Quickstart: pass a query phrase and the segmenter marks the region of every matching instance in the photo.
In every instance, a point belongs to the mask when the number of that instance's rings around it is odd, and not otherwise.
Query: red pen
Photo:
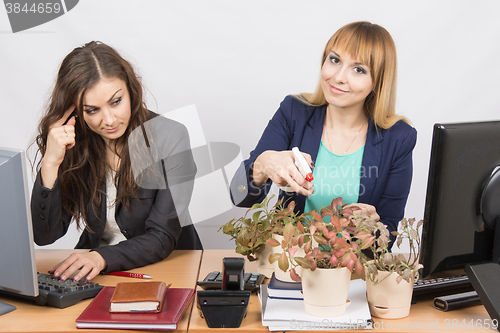
[[[153,277],[145,274],[133,273],[124,272],[114,271],[112,272],[108,272],[104,274],[109,275],[111,275],[128,277],[135,278],[146,279],[150,279]]]

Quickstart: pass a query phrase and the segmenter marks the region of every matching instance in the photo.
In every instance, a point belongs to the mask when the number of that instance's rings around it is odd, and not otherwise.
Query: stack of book
[[[162,282],[132,282],[128,283],[120,283],[115,287],[105,286],[76,320],[77,328],[147,330],[175,330],[180,319],[193,298],[195,290],[188,288],[170,288]]]
[[[318,330],[359,329],[372,329],[372,321],[366,297],[366,283],[362,280],[351,280],[348,297],[351,302],[343,316],[323,318],[310,315],[305,312],[301,284],[297,283],[283,282],[276,279],[273,274],[268,285],[261,285],[261,290],[259,297],[261,303],[262,319],[262,324],[268,327],[270,331]]]
[[[276,279],[275,275],[273,272],[270,281],[267,287],[267,293],[269,298],[280,299],[290,299],[303,300],[302,287],[301,282],[287,282]]]

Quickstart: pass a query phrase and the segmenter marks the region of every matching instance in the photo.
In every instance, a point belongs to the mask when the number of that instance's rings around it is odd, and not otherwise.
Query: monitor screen
[[[31,219],[26,171],[24,151],[0,148],[0,223],[1,227],[0,238],[0,290],[28,296],[38,296],[37,272],[35,260]]]
[[[458,123],[454,124],[435,124],[434,128],[429,171],[420,256],[420,261],[424,266],[421,275],[421,279],[440,272],[464,268],[465,264],[491,261],[495,237],[492,229],[484,227],[478,218],[480,214],[480,200],[483,189],[495,168],[500,165],[500,121],[490,122]]]

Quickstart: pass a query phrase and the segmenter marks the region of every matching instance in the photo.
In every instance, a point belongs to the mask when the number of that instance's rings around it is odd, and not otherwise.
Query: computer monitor
[[[0,264],[0,291],[29,296],[38,296],[38,287],[36,265],[34,251],[29,195],[24,151],[4,148],[0,148]]]
[[[499,260],[500,244],[500,221],[495,229],[496,220],[500,215],[500,167],[500,131],[500,121],[467,123],[439,124],[434,125],[422,237],[420,261],[424,266],[421,273],[421,278],[439,275],[438,273],[463,268],[467,264]]]

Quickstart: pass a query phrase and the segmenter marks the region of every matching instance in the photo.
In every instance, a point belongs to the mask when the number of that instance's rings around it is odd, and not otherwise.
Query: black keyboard
[[[61,308],[65,308],[75,304],[85,299],[95,297],[104,286],[88,281],[83,278],[79,281],[74,281],[71,279],[67,279],[62,282],[59,278],[55,278],[51,275],[47,274],[38,273],[38,277],[39,295],[35,298],[37,305],[46,305]]]
[[[414,283],[413,295],[416,296],[429,294],[442,295],[453,293],[457,290],[462,290],[467,289],[474,290],[469,280],[467,275],[458,275],[456,276],[444,277],[431,279],[427,280],[419,280]]]
[[[218,271],[213,271],[206,276],[203,281],[198,281],[197,284],[204,289],[222,289],[222,273]],[[265,275],[257,273],[245,273],[244,278],[244,289],[246,290],[257,291],[260,287],[265,278]]]

